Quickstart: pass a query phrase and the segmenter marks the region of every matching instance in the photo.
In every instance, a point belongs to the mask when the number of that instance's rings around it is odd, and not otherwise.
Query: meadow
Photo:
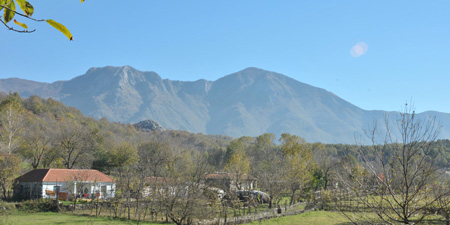
[[[136,221],[130,220],[112,219],[108,217],[99,217],[76,215],[69,213],[39,212],[41,213],[16,213],[9,215],[5,215],[1,217],[0,224],[5,225],[21,224],[26,225],[51,225],[55,224],[60,225],[84,225],[88,224],[93,225],[117,225],[136,224]],[[257,221],[247,224],[276,225],[280,224],[291,225],[321,225],[325,224],[334,225],[340,225],[349,224],[345,217],[340,214],[341,213],[325,211],[312,211],[301,214],[270,219],[269,220]],[[151,225],[159,225],[164,223],[141,222],[138,224]]]

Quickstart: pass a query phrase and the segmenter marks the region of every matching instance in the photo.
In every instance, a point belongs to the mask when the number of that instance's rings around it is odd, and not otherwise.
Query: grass
[[[0,225],[18,224],[29,225],[51,225],[55,224],[60,225],[99,225],[127,225],[136,224],[136,221],[130,221],[117,219],[113,219],[106,217],[102,217],[80,216],[76,215],[59,213],[46,212],[44,213],[15,213],[10,215],[6,215],[0,216]],[[161,225],[161,223],[156,223],[142,222],[139,224],[150,225]]]
[[[99,225],[121,225],[136,224],[135,221],[117,220],[104,217],[99,217],[81,216],[69,214],[55,213],[45,212],[47,213],[32,213],[34,214],[20,213],[14,214],[7,216],[3,216],[0,222],[1,225],[12,224],[37,225],[51,225],[55,224],[62,225],[84,225],[88,224]],[[318,211],[310,211],[302,214],[277,218],[266,220],[261,222],[261,225],[276,225],[280,224],[287,225],[320,225],[324,224],[329,225],[342,225],[347,224],[345,217],[336,212]],[[150,223],[146,222],[140,224],[151,225],[162,225],[159,223]],[[249,224],[259,224],[259,221]]]
[[[270,219],[269,220],[261,221],[261,225],[301,225],[339,225],[350,224],[346,218],[341,214],[337,212],[323,211],[311,211],[306,213],[290,216],[288,216]],[[253,222],[246,225],[251,225],[260,224],[258,220]]]

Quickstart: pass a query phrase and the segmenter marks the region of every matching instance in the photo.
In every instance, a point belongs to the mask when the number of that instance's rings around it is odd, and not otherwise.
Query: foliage
[[[3,16],[0,20],[1,24],[2,22],[6,28],[13,31],[24,33],[30,33],[36,31],[34,30],[28,31],[28,25],[24,23],[18,21],[13,18],[17,15],[24,19],[31,21],[40,22],[44,21],[65,35],[69,40],[73,40],[73,37],[69,30],[62,24],[55,21],[51,19],[43,20],[45,19],[36,19],[32,17],[34,12],[34,8],[32,4],[26,0],[0,0],[0,11],[3,11]],[[11,25],[7,24],[11,21],[15,21],[13,22],[23,28],[22,30],[15,29]],[[16,10],[16,2],[20,8],[23,14]]]
[[[23,109],[20,96],[16,93],[10,94],[7,98],[0,103],[0,127],[2,128],[0,131],[0,152],[10,154],[14,152],[18,147],[18,138],[21,132],[26,124],[26,110]]]
[[[245,140],[241,138],[232,142],[229,147],[231,154],[226,165],[224,169],[229,173],[230,173],[232,177],[233,182],[236,186],[238,190],[242,190],[242,181],[245,177],[249,175],[250,169],[250,161],[246,154],[245,145]]]
[[[120,145],[109,152],[109,162],[112,167],[121,167],[128,166],[137,162],[139,158],[139,157],[136,150],[132,145],[132,144],[128,142],[125,142]]]
[[[21,121],[13,126],[16,130],[9,140],[7,134],[10,129],[5,121],[14,121],[14,119],[1,119],[0,129],[2,146],[7,146],[11,139],[11,148],[2,147],[0,166],[7,169],[1,171],[1,180],[5,184],[3,190],[10,191],[13,179],[22,173],[34,168],[96,168],[112,176],[117,182],[117,198],[113,205],[127,214],[127,218],[140,220],[150,211],[152,217],[162,215],[168,220],[184,223],[194,219],[209,218],[217,215],[226,217],[228,211],[240,210],[245,204],[237,200],[219,202],[213,191],[202,185],[205,173],[225,171],[233,175],[234,182],[239,186],[241,180],[248,176],[257,177],[259,190],[268,193],[276,206],[286,196],[290,196],[291,203],[299,198],[306,199],[320,191],[331,193],[336,190],[362,191],[360,196],[372,196],[366,194],[369,187],[377,187],[371,190],[374,196],[381,196],[388,186],[400,197],[402,192],[417,193],[416,198],[409,201],[427,202],[418,197],[445,194],[448,187],[437,181],[439,176],[434,172],[437,167],[448,167],[450,156],[450,140],[421,140],[403,143],[396,140],[379,142],[370,146],[333,144],[307,143],[300,137],[284,133],[277,143],[273,134],[264,134],[257,137],[244,137],[233,139],[223,136],[195,134],[184,131],[167,130],[163,131],[142,132],[135,129],[132,125],[111,122],[106,119],[96,120],[85,116],[77,109],[69,107],[53,99],[42,99],[36,96],[22,99],[16,92],[7,95],[0,93],[0,113],[9,111]],[[417,154],[410,158],[414,166],[420,168],[431,163],[435,166],[418,172],[420,179],[414,179],[414,185],[409,184],[409,189],[401,189],[398,172],[403,168],[394,163],[401,161],[403,149]],[[450,218],[448,198],[434,198],[438,200],[427,205],[442,205],[441,210],[437,213]],[[346,189],[349,183],[362,182],[367,189],[356,186]],[[401,130],[410,129],[415,124],[410,124]],[[253,207],[265,208],[260,206],[247,203]],[[383,204],[389,203],[386,197]],[[331,194],[325,199],[332,199]],[[155,184],[151,180],[160,182]]]
[[[285,159],[285,176],[286,184],[289,188],[291,193],[291,199],[290,206],[296,197],[296,192],[303,189],[307,183],[309,183],[312,179],[312,173],[314,169],[315,165],[311,151],[305,141],[301,138],[295,135],[285,133],[281,136],[280,140],[282,143],[281,150]]]
[[[20,158],[14,155],[15,154],[0,153],[0,186],[2,190],[3,195],[3,199],[7,197],[6,192],[11,188],[13,181],[13,180],[18,174],[21,168],[21,162]]]

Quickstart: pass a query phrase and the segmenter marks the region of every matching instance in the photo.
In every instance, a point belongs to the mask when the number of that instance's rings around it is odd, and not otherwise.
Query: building
[[[207,174],[205,176],[205,183],[210,186],[218,188],[225,190],[233,191],[240,190],[252,190],[257,188],[257,179],[249,175],[244,174],[239,176],[233,173],[228,173],[221,172],[217,173],[213,173]]]
[[[101,198],[105,199],[114,197],[115,195],[116,185],[114,180],[110,177],[97,170],[69,169],[35,169],[15,179],[14,184],[14,197],[18,199],[52,198],[57,198],[62,200],[66,200],[73,197],[86,198]]]

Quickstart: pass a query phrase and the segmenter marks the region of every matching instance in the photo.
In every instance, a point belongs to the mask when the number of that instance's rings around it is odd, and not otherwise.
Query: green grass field
[[[17,213],[10,215],[5,216],[1,216],[0,225],[13,225],[17,224],[26,225],[86,225],[127,225],[136,224],[136,221],[130,221],[122,220],[110,219],[106,217],[99,217],[81,216],[69,214],[59,213],[55,213],[48,212],[44,213]],[[150,225],[162,225],[159,223],[147,223],[149,222],[141,223],[139,224]]]
[[[59,213],[17,213],[7,216],[2,216],[0,220],[0,225],[20,224],[29,225],[51,225],[55,224],[60,225],[117,225],[136,224],[136,221],[116,220],[110,219],[106,217],[93,217]],[[343,216],[336,212],[314,211],[302,214],[291,216],[277,218],[269,220],[261,221],[262,225],[276,225],[280,224],[293,225],[341,225],[348,224]],[[152,225],[161,225],[161,223],[146,223],[148,222],[139,224]],[[259,224],[259,221],[250,224]]]

